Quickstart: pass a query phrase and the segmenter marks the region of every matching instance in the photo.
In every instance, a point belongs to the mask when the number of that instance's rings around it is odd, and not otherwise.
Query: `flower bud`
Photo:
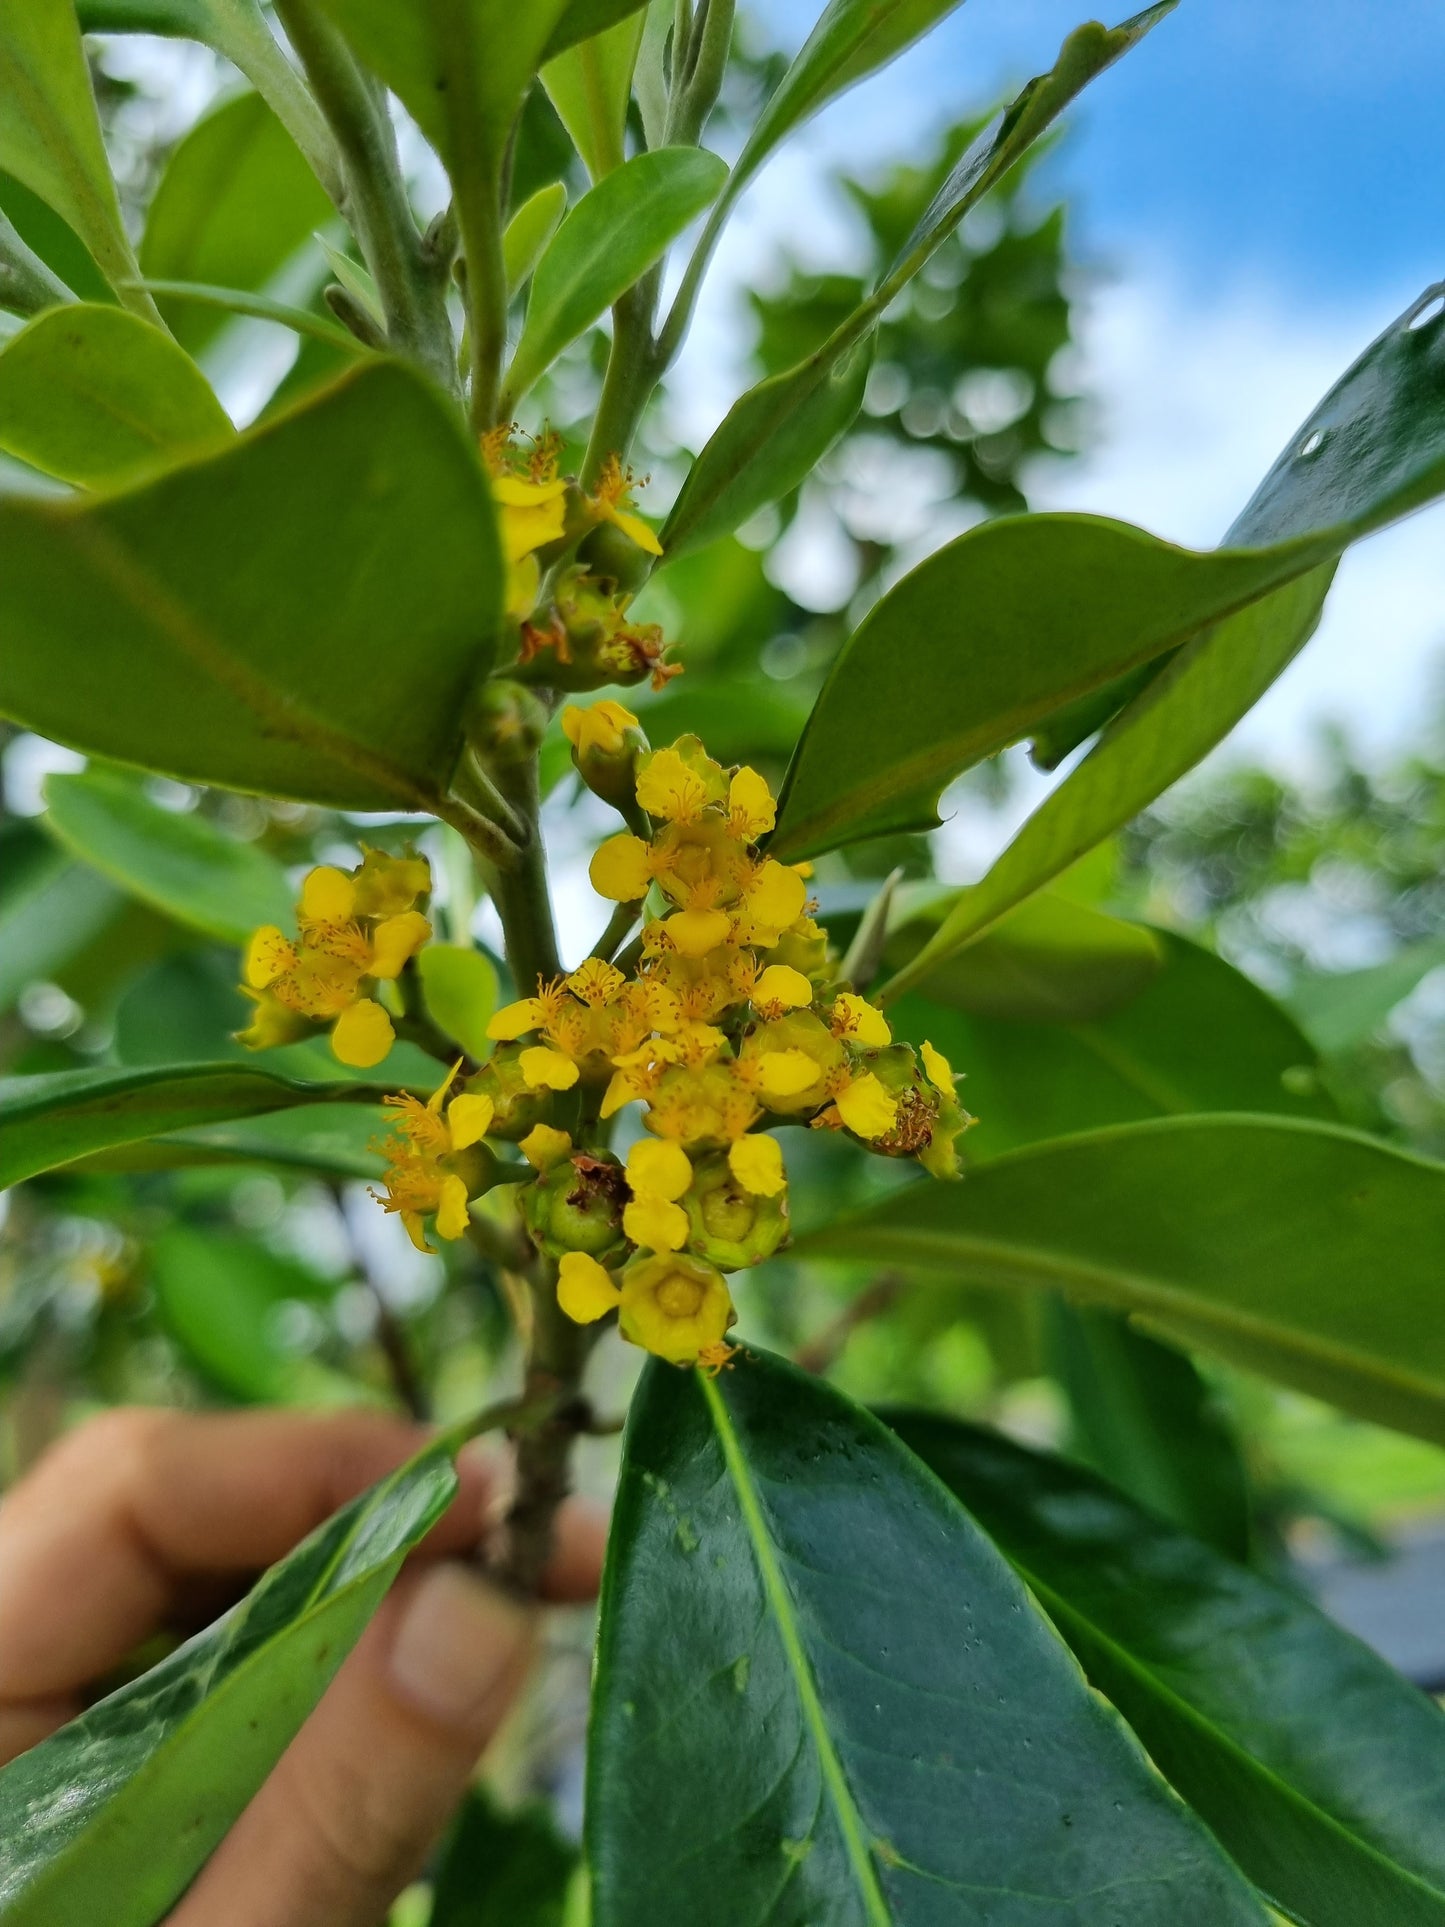
[[[593,576],[611,583],[616,590],[628,595],[634,594],[643,586],[654,564],[654,557],[614,523],[603,522],[589,532],[580,545],[579,557]]]
[[[536,1244],[549,1255],[559,1257],[568,1252],[583,1252],[599,1260],[619,1254],[625,1245],[621,1214],[629,1196],[622,1165],[611,1155],[597,1156],[579,1152],[560,1160],[519,1194],[524,1216]]]
[[[545,704],[529,689],[514,680],[490,680],[482,683],[471,700],[466,731],[486,768],[496,771],[521,767],[537,753],[547,729],[549,718]]]
[[[587,788],[630,818],[637,814],[636,793],[637,758],[648,749],[647,739],[635,715],[619,703],[604,699],[585,709],[569,704],[563,711],[560,723],[572,749],[573,763]],[[646,829],[645,818],[638,827]]]
[[[482,1069],[465,1083],[464,1089],[470,1094],[489,1097],[495,1107],[488,1135],[515,1142],[527,1136],[539,1122],[544,1121],[550,1105],[550,1091],[529,1084],[522,1070],[520,1060],[525,1046],[520,1043],[507,1043],[498,1046]]]
[[[786,1188],[772,1196],[753,1196],[738,1182],[724,1154],[697,1163],[692,1185],[682,1201],[689,1220],[688,1251],[727,1272],[748,1268],[773,1255],[787,1242],[789,1232]]]

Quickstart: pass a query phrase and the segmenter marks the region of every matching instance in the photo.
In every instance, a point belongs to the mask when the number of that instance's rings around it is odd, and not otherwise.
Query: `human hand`
[[[62,1439],[0,1502],[0,1763],[27,1748],[81,1711],[83,1691],[160,1627],[210,1617],[250,1575],[279,1558],[333,1511],[421,1448],[427,1433],[400,1420],[367,1413],[187,1415],[159,1410],[115,1410]],[[460,1494],[407,1567],[306,1724],[172,1915],[170,1927],[371,1927],[418,1870],[525,1677],[534,1646],[534,1614],[492,1588],[461,1557],[477,1544],[491,1487],[487,1465],[469,1449],[459,1460]],[[606,1528],[588,1508],[564,1507],[546,1596],[568,1602],[592,1597],[599,1574]]]

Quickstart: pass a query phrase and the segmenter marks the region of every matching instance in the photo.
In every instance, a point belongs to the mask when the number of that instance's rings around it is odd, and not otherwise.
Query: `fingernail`
[[[411,1706],[441,1724],[480,1733],[498,1720],[524,1669],[532,1638],[531,1617],[467,1568],[454,1560],[437,1564],[417,1582],[398,1624],[389,1658],[393,1690]]]

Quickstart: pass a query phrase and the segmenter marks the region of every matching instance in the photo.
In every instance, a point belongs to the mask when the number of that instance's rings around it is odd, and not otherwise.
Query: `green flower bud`
[[[572,747],[573,763],[586,786],[629,818],[645,835],[650,829],[636,802],[637,759],[649,746],[636,716],[621,704],[605,698],[585,709],[570,704],[564,708],[561,719],[562,729]]]
[[[495,771],[523,766],[538,752],[549,722],[548,712],[541,700],[522,684],[507,680],[490,680],[482,683],[472,698],[466,731],[486,767]]]
[[[774,1196],[754,1196],[741,1186],[732,1173],[726,1155],[716,1155],[695,1164],[693,1183],[681,1201],[689,1219],[688,1250],[726,1272],[744,1269],[771,1257],[789,1240],[789,1224],[786,1188]]]
[[[591,529],[580,545],[579,558],[594,577],[608,581],[619,591],[627,595],[635,594],[645,583],[654,565],[654,558],[621,529],[608,521]]]
[[[523,1215],[537,1246],[555,1258],[569,1252],[582,1252],[600,1261],[619,1254],[627,1247],[622,1227],[622,1213],[629,1194],[622,1166],[615,1157],[577,1153],[559,1161],[520,1192]]]
[[[537,1123],[546,1121],[551,1102],[551,1092],[528,1085],[520,1067],[520,1058],[525,1045],[518,1042],[499,1044],[485,1066],[462,1086],[468,1093],[490,1097],[494,1106],[494,1115],[488,1131],[490,1136],[516,1142],[527,1136]]]

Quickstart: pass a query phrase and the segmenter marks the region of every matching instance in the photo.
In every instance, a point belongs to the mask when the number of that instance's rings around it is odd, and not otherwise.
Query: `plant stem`
[[[519,996],[534,995],[540,983],[549,982],[561,972],[543,843],[538,822],[539,798],[537,762],[535,758],[507,773],[508,800],[522,815],[530,832],[513,869],[494,871],[491,891],[503,928],[507,958]]]
[[[624,459],[658,378],[650,330],[659,282],[658,270],[653,269],[615,304],[613,311],[613,334],[604,382],[580,477],[583,489],[594,489],[609,455]]]
[[[0,210],[0,307],[25,315],[32,315],[48,307],[75,302],[78,298],[29,247],[4,214]]]
[[[471,179],[459,179],[456,185],[456,213],[466,267],[465,281],[471,377],[470,418],[474,432],[483,433],[498,421],[502,365],[506,347],[507,294],[499,177],[491,171]]]
[[[447,393],[458,394],[453,341],[443,287],[426,256],[400,170],[393,128],[386,108],[335,29],[314,8],[311,0],[277,0],[277,11],[337,141],[345,187],[341,209],[351,225],[378,288],[390,346],[422,367]]]
[[[588,954],[590,958],[611,961],[620,946],[628,936],[641,915],[642,900],[620,902],[616,905],[603,932]]]

